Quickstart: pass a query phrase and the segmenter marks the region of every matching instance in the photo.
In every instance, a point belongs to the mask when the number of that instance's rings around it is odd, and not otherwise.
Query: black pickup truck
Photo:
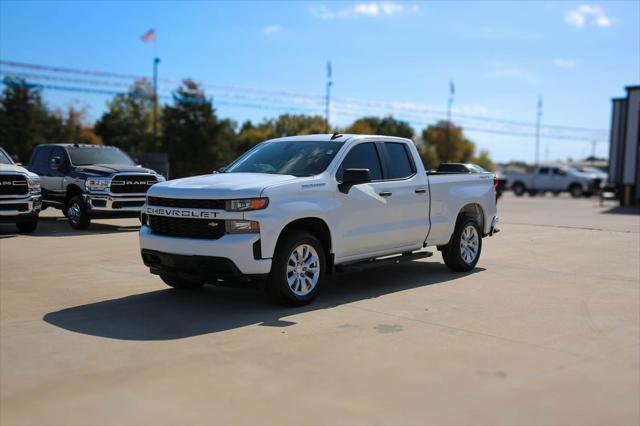
[[[152,170],[137,166],[129,156],[116,147],[81,144],[43,144],[36,147],[33,152],[27,169],[41,177],[43,208],[52,207],[60,209],[68,219],[71,226],[76,229],[86,229],[90,224],[92,218],[105,217],[135,217],[139,215],[145,200],[147,190],[154,184],[166,180],[163,176]]]

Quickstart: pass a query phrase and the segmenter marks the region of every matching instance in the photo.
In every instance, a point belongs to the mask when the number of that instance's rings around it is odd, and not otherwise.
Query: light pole
[[[332,80],[332,70],[331,63],[329,60],[327,63],[327,78],[326,87],[325,110],[325,115],[326,127],[327,133],[330,133],[330,126],[329,122],[330,116],[330,90],[333,83]]]
[[[539,164],[539,153],[540,133],[540,125],[542,114],[543,114],[542,109],[543,106],[542,101],[542,97],[539,97],[538,101],[537,114],[536,126],[535,147],[535,165],[538,166]]]
[[[160,63],[160,59],[157,57],[155,57],[153,63],[153,145],[155,150],[157,147],[157,117],[158,113],[157,109],[158,105],[157,98],[157,72],[158,64]]]
[[[446,131],[447,143],[447,155],[446,162],[451,162],[451,140],[450,136],[451,120],[451,115],[452,105],[454,101],[455,89],[453,81],[450,81],[450,95],[448,99],[447,116],[447,127]]]

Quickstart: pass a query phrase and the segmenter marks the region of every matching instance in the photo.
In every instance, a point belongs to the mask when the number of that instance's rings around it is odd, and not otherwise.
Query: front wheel
[[[278,245],[273,261],[271,271],[267,283],[267,290],[270,297],[279,303],[291,306],[297,306],[308,304],[317,296],[326,273],[326,264],[324,251],[322,245],[314,235],[301,231],[293,231],[286,234]]]
[[[17,228],[20,233],[31,233],[35,231],[37,227],[38,223],[37,219],[33,221],[15,223]]]
[[[583,191],[581,186],[577,184],[573,184],[569,189],[569,193],[570,192],[572,197],[575,198],[581,198],[583,195]]]
[[[512,188],[515,195],[519,197],[523,196],[524,195],[526,191],[526,187],[522,183],[518,182],[519,183],[514,184]]]
[[[482,246],[482,235],[479,224],[472,216],[461,216],[458,220],[453,234],[449,243],[443,247],[442,252],[443,259],[446,265],[450,270],[458,272],[467,272],[473,269],[476,265],[480,257]]]
[[[85,229],[89,227],[91,220],[91,218],[87,210],[86,205],[83,200],[81,196],[74,196],[68,201],[65,211],[66,211],[66,215],[72,228],[77,229]]]

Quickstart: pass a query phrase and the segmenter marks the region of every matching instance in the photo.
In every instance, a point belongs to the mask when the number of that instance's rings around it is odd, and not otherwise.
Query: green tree
[[[24,80],[6,77],[4,81],[5,87],[0,98],[0,142],[11,155],[17,155],[20,162],[27,162],[34,147],[39,144],[57,141],[55,136],[64,134],[64,120],[50,112],[42,99],[41,90],[28,84]]]
[[[61,120],[62,125],[53,136],[53,140],[57,142],[66,143],[102,144],[102,140],[95,132],[93,128],[87,121],[87,107],[76,108],[73,104],[65,111],[59,110],[53,114]]]
[[[139,80],[134,83],[128,93],[116,95],[112,100],[107,103],[108,109],[96,123],[95,130],[105,144],[116,146],[134,155],[151,151],[158,151],[159,143],[154,146],[153,139],[153,90],[151,84],[146,80]]]
[[[473,157],[475,150],[475,144],[464,136],[463,132],[461,127],[455,126],[452,122],[450,125],[447,121],[443,120],[434,125],[430,125],[422,131],[422,139],[424,142],[424,149],[431,146],[435,151],[439,162],[459,162],[463,163],[470,162]]]
[[[180,177],[208,173],[228,163],[233,158],[232,145],[235,135],[233,122],[229,120],[220,120],[216,117],[211,99],[206,97],[204,93],[196,83],[190,80],[184,80],[182,84],[174,93],[174,104],[164,107],[162,116],[163,134],[161,141],[163,151],[168,154],[171,168],[171,177]]]
[[[488,171],[495,171],[495,166],[492,160],[491,160],[489,152],[486,150],[481,150],[479,154],[471,160],[471,162],[478,165],[482,167]]]
[[[391,116],[388,116],[383,118],[375,117],[364,117],[357,120],[344,130],[345,133],[364,134],[370,134],[392,136],[402,137],[404,138],[413,139],[414,132],[411,126],[406,122],[396,119]]]

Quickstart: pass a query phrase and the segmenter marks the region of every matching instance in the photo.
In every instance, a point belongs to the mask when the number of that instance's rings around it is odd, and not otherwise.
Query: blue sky
[[[538,96],[543,96],[543,124],[609,129],[612,97],[623,96],[625,86],[640,83],[640,1],[615,2],[465,2],[321,1],[299,2],[112,2],[12,1],[0,0],[0,60],[150,76],[152,59],[156,53],[161,58],[160,77],[179,79],[186,77],[221,85],[321,95],[325,92],[326,60],[332,60],[334,107],[331,124],[344,125],[370,110],[348,99],[380,101],[379,113],[412,110],[409,117],[419,129],[422,122],[432,122],[446,110],[450,79],[456,84],[453,117],[467,115],[534,123]],[[500,162],[515,159],[533,161],[534,138],[469,130],[468,136]],[[218,114],[238,121],[257,120],[284,112],[289,108],[262,109],[228,105],[242,103],[245,95],[255,104],[257,95],[246,92],[239,98],[219,98]],[[89,117],[94,119],[102,113],[109,96],[45,90],[45,97],[51,106],[65,106],[72,102],[89,106]],[[541,142],[541,158],[555,159],[590,155],[592,145],[587,141],[555,140],[544,136]],[[463,123],[475,128],[505,129],[499,124],[478,120]],[[321,111],[321,101],[298,98],[293,104]],[[151,27],[158,31],[155,45],[141,42],[140,36]],[[598,155],[607,155],[607,143],[596,144]],[[163,90],[170,90],[173,83],[162,83]],[[104,89],[120,90],[124,88],[100,86]],[[435,110],[421,118],[422,111]]]

